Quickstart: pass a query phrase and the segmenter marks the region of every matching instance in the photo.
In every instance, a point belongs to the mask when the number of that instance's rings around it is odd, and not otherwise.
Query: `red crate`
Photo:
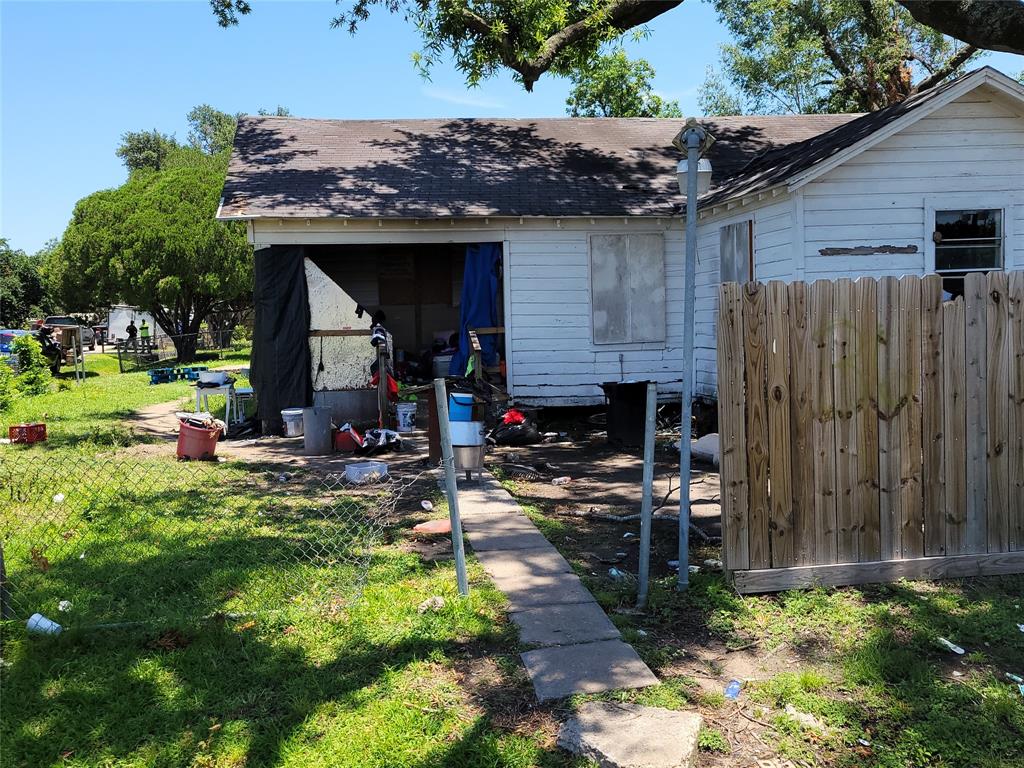
[[[28,423],[9,426],[9,438],[12,443],[21,443],[30,444],[45,441],[47,437],[46,427],[45,423],[39,422],[35,423]]]

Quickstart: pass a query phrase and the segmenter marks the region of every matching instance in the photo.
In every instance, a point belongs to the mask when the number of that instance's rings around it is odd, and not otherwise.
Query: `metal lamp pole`
[[[687,155],[686,193],[686,240],[684,286],[683,373],[680,451],[680,492],[678,550],[678,590],[685,591],[689,585],[688,543],[691,507],[690,501],[691,447],[694,378],[695,286],[695,271],[697,248],[697,212],[699,159],[702,153],[713,140],[691,117],[676,140],[678,146],[685,147]]]

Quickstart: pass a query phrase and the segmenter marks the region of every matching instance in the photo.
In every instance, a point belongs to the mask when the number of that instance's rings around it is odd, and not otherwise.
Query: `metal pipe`
[[[448,409],[448,399],[444,378],[434,378],[434,388],[447,496],[451,526],[451,532],[459,593],[463,596],[468,596],[469,592],[461,519],[458,504],[457,480]]]
[[[684,287],[683,369],[680,450],[680,493],[678,547],[678,590],[685,591],[689,585],[688,544],[689,540],[692,415],[694,378],[695,274],[697,234],[698,162],[704,131],[692,124],[684,133],[687,156],[686,231]]]
[[[649,575],[652,520],[655,434],[656,430],[657,390],[657,382],[649,382],[647,388],[646,412],[644,446],[644,463],[643,470],[639,564],[637,607],[644,608],[647,603],[649,587]]]

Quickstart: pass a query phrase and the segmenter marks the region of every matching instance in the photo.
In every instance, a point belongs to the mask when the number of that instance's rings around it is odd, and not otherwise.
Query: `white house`
[[[547,405],[601,402],[600,382],[655,378],[662,392],[678,391],[682,374],[684,227],[674,170],[681,154],[670,145],[680,121],[647,119],[401,120],[360,121],[249,117],[241,119],[218,218],[246,221],[259,259],[302,258],[307,276],[323,273],[355,304],[386,311],[397,342],[414,348],[457,326],[464,245],[496,242],[501,248],[501,320],[510,394],[518,402]],[[943,272],[952,292],[966,270],[1024,269],[1024,87],[996,70],[985,67],[888,109],[869,114],[718,117],[700,121],[714,135],[712,189],[701,201],[697,271],[697,394],[714,396],[716,288],[721,279],[794,280]],[[339,364],[310,340],[310,376]],[[289,301],[287,290],[271,301]]]

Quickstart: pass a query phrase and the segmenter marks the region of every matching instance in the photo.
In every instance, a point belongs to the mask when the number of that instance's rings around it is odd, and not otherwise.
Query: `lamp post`
[[[689,539],[692,416],[694,381],[695,279],[697,245],[697,198],[709,189],[711,177],[711,162],[700,157],[712,146],[714,138],[698,124],[694,118],[689,118],[673,142],[676,147],[686,151],[686,159],[678,162],[677,177],[680,191],[686,198],[686,228],[684,284],[683,373],[680,451],[680,494],[678,552],[678,590],[685,591],[689,585],[688,543]]]

